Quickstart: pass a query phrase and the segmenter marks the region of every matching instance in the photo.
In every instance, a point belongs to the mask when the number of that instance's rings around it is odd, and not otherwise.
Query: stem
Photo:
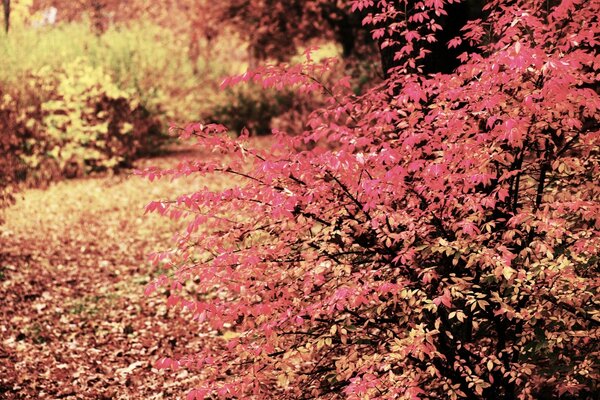
[[[547,173],[550,167],[549,159],[545,159],[541,166],[539,181],[537,189],[536,196],[534,211],[539,209],[542,202],[544,188],[545,186],[545,181]]]

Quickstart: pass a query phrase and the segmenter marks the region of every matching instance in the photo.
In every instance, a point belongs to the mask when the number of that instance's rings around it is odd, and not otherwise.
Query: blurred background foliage
[[[319,10],[336,2],[331,0],[311,0],[287,9],[252,5],[236,0],[215,3],[204,0],[163,0],[150,2],[139,0],[13,0],[9,2],[9,22],[0,36],[0,194],[0,207],[9,202],[15,187],[24,185],[41,187],[54,180],[81,176],[100,171],[114,171],[131,166],[136,157],[156,153],[169,140],[165,135],[169,125],[199,121],[220,122],[236,133],[246,127],[254,134],[268,134],[274,128],[292,133],[303,131],[302,117],[322,103],[323,98],[295,93],[291,90],[277,91],[249,84],[221,90],[219,86],[224,77],[242,72],[264,62],[300,62],[305,46],[321,46],[316,57],[347,56],[348,44],[339,40],[340,31],[325,28]],[[370,59],[361,57],[347,58],[338,71],[328,78],[332,81],[353,67],[356,93],[377,74]],[[351,50],[357,55],[359,47],[353,45]]]

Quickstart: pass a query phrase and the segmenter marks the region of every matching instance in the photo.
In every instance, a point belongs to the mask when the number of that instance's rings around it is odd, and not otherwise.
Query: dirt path
[[[17,204],[6,211],[6,224],[0,227],[0,399],[180,399],[193,385],[194,377],[181,371],[178,376],[152,370],[152,363],[160,356],[201,345],[194,337],[190,322],[164,306],[164,298],[142,296],[145,284],[158,273],[147,261],[147,253],[170,247],[170,239],[176,228],[168,219],[143,215],[143,208],[149,201],[191,191],[200,184],[190,179],[150,184],[134,175],[117,176],[61,182],[44,191],[30,190],[22,193]],[[169,165],[182,158],[199,155],[184,152],[156,159],[142,160],[138,165]]]

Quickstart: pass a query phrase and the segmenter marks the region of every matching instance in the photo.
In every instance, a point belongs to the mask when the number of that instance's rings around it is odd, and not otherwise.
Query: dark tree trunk
[[[346,10],[338,7],[336,3],[326,3],[322,5],[321,14],[323,18],[329,25],[335,34],[335,38],[342,47],[343,53],[343,58],[348,58],[353,55],[356,43],[356,32],[359,27],[360,29],[360,22],[355,21],[352,14]]]
[[[436,36],[437,42],[427,47],[432,51],[422,62],[423,71],[425,74],[432,73],[450,73],[461,64],[457,58],[460,54],[466,51],[473,51],[476,49],[465,44],[453,49],[448,49],[447,44],[453,38],[461,35],[461,29],[467,21],[481,17],[482,15],[483,0],[466,0],[466,1],[452,4],[446,7],[447,15],[438,19],[438,23],[443,27],[443,31],[437,32]],[[378,43],[380,50],[380,55],[383,73],[386,80],[389,76],[389,70],[398,66],[398,61],[394,59],[395,54],[399,49],[401,45],[392,45],[382,49],[383,38]],[[378,12],[377,6],[374,6],[366,12]],[[385,24],[389,24],[388,20]]]
[[[450,49],[446,45],[452,39],[461,35],[461,29],[468,21],[482,17],[483,12],[482,10],[484,3],[482,0],[467,0],[462,2],[450,4],[444,7],[448,14],[439,18],[438,22],[444,29],[436,34],[437,41],[428,47],[431,51],[430,55],[425,59],[424,68],[424,73],[451,73],[461,64],[457,57],[465,51],[472,52],[477,49],[464,43],[456,48]]]
[[[105,10],[106,5],[104,1],[98,0],[91,0],[90,4],[91,10],[91,15],[92,25],[94,32],[97,36],[101,36],[105,32],[108,27],[108,22]]]
[[[385,48],[381,48],[382,42],[383,41],[379,41],[378,44],[380,51],[380,56],[383,75],[384,79],[388,79],[390,77],[389,70],[393,68],[398,66],[397,60],[394,60],[394,56],[396,52],[396,46],[389,46]]]
[[[10,28],[10,0],[3,0],[4,20],[4,24],[5,32],[8,33]]]

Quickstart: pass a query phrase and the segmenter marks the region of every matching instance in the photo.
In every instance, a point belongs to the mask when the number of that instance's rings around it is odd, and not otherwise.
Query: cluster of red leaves
[[[170,170],[148,169],[143,173],[151,177],[220,173],[238,176],[244,181],[235,188],[217,192],[205,190],[148,205],[148,209],[189,223],[176,240],[176,248],[154,257],[177,268],[148,286],[148,293],[161,285],[171,288],[170,304],[190,314],[196,329],[222,332],[222,344],[176,359],[160,359],[158,366],[194,369],[204,384],[189,393],[188,399],[223,398],[471,399],[590,398],[598,391],[600,204],[600,148],[598,74],[600,67],[598,44],[600,3],[577,0],[492,0],[485,6],[486,20],[469,22],[461,39],[480,45],[478,53],[462,55],[463,64],[452,74],[427,76],[417,73],[431,35],[439,28],[435,21],[450,1],[425,0],[416,2],[352,1],[354,9],[376,8],[364,22],[377,21],[376,38],[383,35],[404,45],[396,54],[398,61],[388,80],[359,98],[347,94],[343,85],[336,88],[320,88],[317,65],[287,68],[266,67],[238,78],[273,85],[283,82],[306,88],[330,91],[332,106],[313,112],[306,131],[297,137],[275,132],[271,149],[253,149],[245,138],[230,140],[219,126],[194,124],[181,130],[181,137],[195,137],[199,144],[233,156],[228,162],[201,160],[183,163]]]

